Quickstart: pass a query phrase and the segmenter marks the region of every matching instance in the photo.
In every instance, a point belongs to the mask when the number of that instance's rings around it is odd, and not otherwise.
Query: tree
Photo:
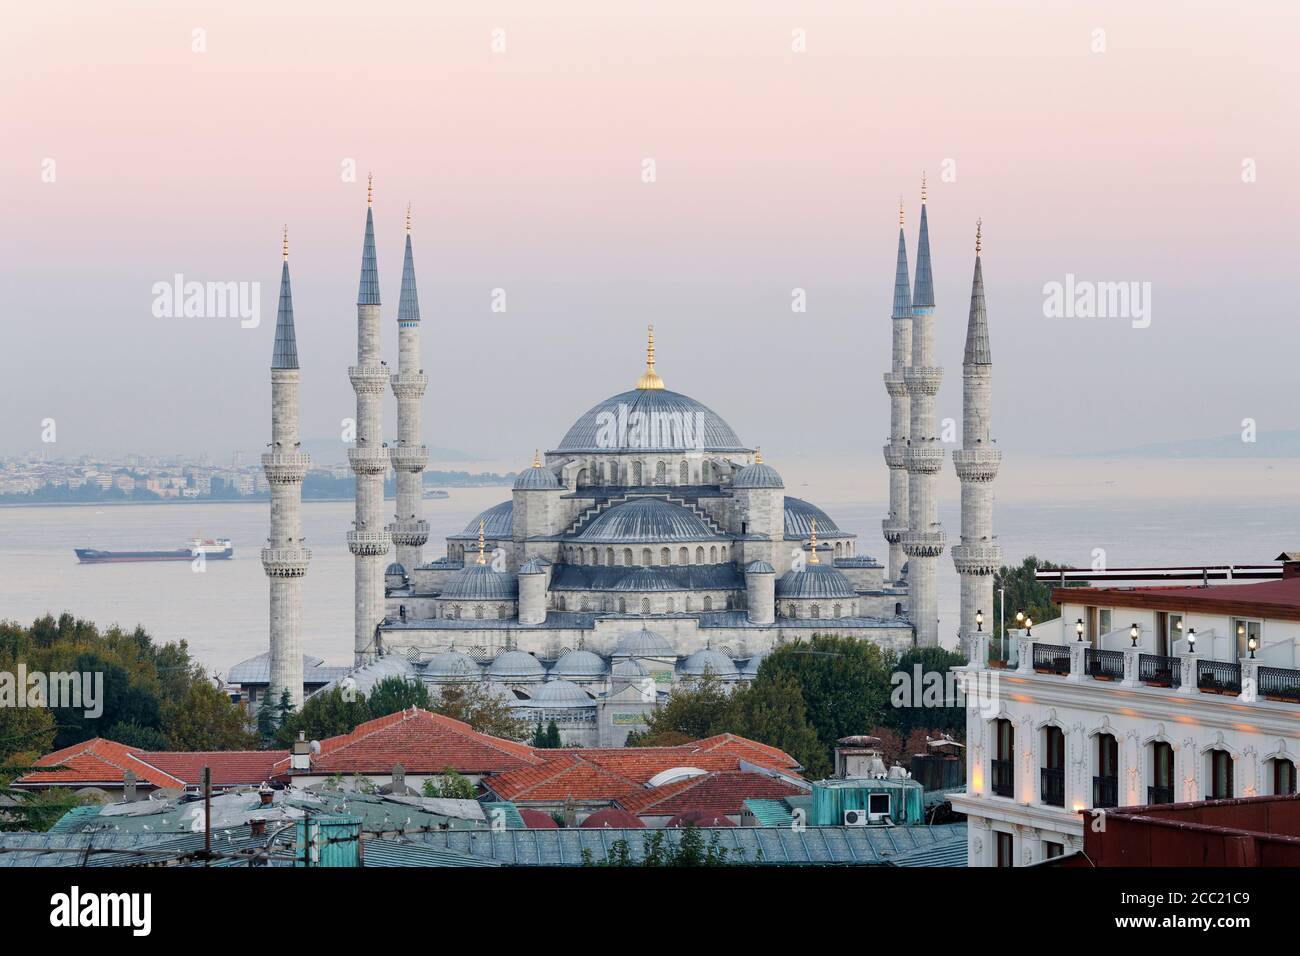
[[[707,844],[699,828],[689,824],[680,829],[680,839],[673,843],[667,839],[668,831],[661,829],[650,832],[643,837],[641,860],[634,860],[627,840],[621,839],[612,843],[604,860],[596,862],[590,850],[584,849],[582,855],[583,866],[612,867],[712,867],[743,865],[743,851],[735,851],[739,859],[731,859],[732,851],[720,845],[720,835],[714,831]]]
[[[546,731],[546,747],[549,749],[557,749],[562,747],[562,742],[559,729],[555,721],[551,720],[548,724]]]
[[[318,692],[305,701],[300,711],[289,716],[276,731],[275,740],[280,748],[289,748],[301,732],[306,740],[320,740],[349,733],[370,718],[365,696],[357,692],[345,693],[341,687],[335,686],[329,690]]]
[[[474,682],[446,684],[441,688],[439,696],[430,701],[429,710],[469,724],[477,732],[521,742],[529,738],[529,726],[527,721],[516,717],[508,701],[489,693],[482,683]]]
[[[180,701],[164,703],[163,718],[167,742],[171,750],[226,750],[249,749],[256,747],[259,741],[257,735],[249,731],[242,711],[232,708],[230,699],[214,685],[205,681],[191,685]]]
[[[893,666],[894,674],[906,678],[896,685],[891,679],[891,706],[881,720],[884,725],[894,729],[903,737],[920,727],[939,730],[958,735],[964,735],[966,723],[965,708],[955,699],[947,697],[948,688],[956,689],[956,680],[949,680],[951,668],[965,663],[964,655],[937,647],[911,648],[900,656]],[[917,680],[918,668],[921,679]]]
[[[165,751],[170,749],[168,739],[164,733],[152,727],[146,727],[133,722],[120,722],[108,728],[104,735],[110,740],[131,747],[147,751]]]
[[[436,798],[473,800],[477,798],[477,789],[473,782],[449,766],[442,770],[440,777],[426,777],[422,786],[422,792],[425,797]]]
[[[394,675],[385,678],[377,683],[367,696],[369,711],[372,719],[395,713],[414,706],[423,709],[428,709],[431,703],[431,698],[427,685],[417,678],[410,679]]]
[[[531,746],[536,749],[547,749],[547,742],[546,731],[542,724],[540,717],[537,721],[531,740]]]
[[[1018,567],[1002,566],[994,575],[993,585],[996,605],[992,610],[993,631],[990,636],[992,640],[1002,636],[1004,625],[1008,628],[1016,627],[1016,613],[1023,612],[1035,622],[1043,622],[1059,616],[1060,607],[1051,600],[1052,584],[1035,580],[1035,571],[1056,569],[1063,566],[1029,555]],[[1007,621],[1003,622],[1001,618],[1003,601],[998,600],[997,591],[1005,587],[1005,605]],[[1066,582],[1067,587],[1081,586],[1087,582]]]
[[[692,682],[675,687],[664,704],[646,717],[646,731],[635,734],[635,744],[629,736],[629,746],[662,746],[667,735],[688,740],[696,740],[724,732],[735,732],[735,706],[732,696],[714,673],[706,670],[703,676]]]
[[[813,779],[823,779],[829,776],[833,767],[816,731],[808,721],[801,685],[787,673],[774,672],[770,677],[757,679],[750,687],[736,691],[733,703],[736,713],[735,733],[770,746],[778,747],[796,759],[803,766],[805,775]]]

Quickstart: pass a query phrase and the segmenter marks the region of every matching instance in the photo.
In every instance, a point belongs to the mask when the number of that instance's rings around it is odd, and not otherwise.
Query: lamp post
[[[1196,633],[1194,628],[1189,628],[1187,638],[1189,653],[1195,654]]]
[[[1138,624],[1135,622],[1131,626],[1129,635],[1131,639],[1131,646],[1136,649],[1140,631]]]
[[[1255,653],[1258,643],[1257,638],[1252,634],[1247,641],[1247,645],[1249,649],[1249,656],[1251,660],[1255,659]]]
[[[1082,618],[1079,618],[1076,622],[1076,626],[1075,626],[1078,642],[1083,642],[1084,624]]]
[[[975,619],[977,626],[977,633],[982,631],[983,616],[982,609],[977,609]]]
[[[1032,637],[1032,627],[1033,623],[1031,618],[1027,616],[1024,619],[1025,630],[1026,632],[1026,637]]]

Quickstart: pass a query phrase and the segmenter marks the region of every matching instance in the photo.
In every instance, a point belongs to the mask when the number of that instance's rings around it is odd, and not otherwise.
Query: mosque
[[[357,439],[347,456],[357,477],[356,517],[346,539],[355,558],[355,632],[353,681],[363,689],[389,673],[418,677],[435,686],[451,681],[482,681],[528,716],[557,721],[568,744],[619,745],[676,683],[712,673],[729,686],[753,678],[764,654],[783,643],[823,633],[851,637],[895,651],[938,643],[936,563],[945,546],[932,484],[945,456],[934,426],[934,400],[943,371],[934,365],[934,305],[924,182],[915,286],[910,282],[901,208],[892,324],[892,364],[884,379],[891,402],[891,434],[884,450],[890,478],[890,511],[882,526],[889,553],[887,568],[858,549],[857,539],[814,503],[787,494],[781,474],[712,408],[667,386],[656,369],[653,327],[649,331],[643,370],[633,388],[598,402],[578,418],[552,449],[538,452],[519,474],[510,498],[486,510],[446,542],[445,555],[425,561],[429,526],[421,515],[422,472],[428,457],[420,435],[420,400],[429,380],[419,364],[420,316],[409,215],[397,318],[399,347],[395,373],[380,359],[380,301],[371,190],[368,194],[358,306],[358,359],[348,372],[357,396]],[[304,686],[298,586],[311,558],[300,533],[300,488],[308,463],[297,434],[298,367],[286,244],[272,369],[273,449],[263,460],[272,491],[271,534],[262,558],[271,583],[271,638],[266,694],[286,687],[299,705]],[[965,360],[963,449],[953,455],[962,484],[962,544],[952,550],[962,582],[961,638],[975,631],[978,609],[991,608],[991,576],[1001,557],[992,535],[990,485],[1000,457],[988,435],[990,366],[978,241]],[[382,442],[382,394],[390,386],[398,399],[397,439]],[[383,516],[383,477],[391,466],[397,473],[396,514]]]

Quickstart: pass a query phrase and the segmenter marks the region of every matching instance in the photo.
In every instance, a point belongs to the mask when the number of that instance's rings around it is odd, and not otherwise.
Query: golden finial
[[[755,451],[754,464],[762,464],[763,462],[761,451],[761,448],[756,446]]]
[[[411,232],[411,205],[412,204],[408,203],[406,214],[406,233],[409,235]]]
[[[648,330],[648,342],[646,352],[646,370],[636,384],[637,390],[653,390],[666,388],[655,370],[654,345],[654,336],[653,325],[649,325]]]
[[[819,560],[817,552],[816,518],[812,516],[811,521],[810,544],[810,555],[809,562],[813,564],[818,564]]]
[[[927,195],[927,189],[926,174],[923,169],[921,188],[921,201],[923,205],[926,203]]]
[[[287,262],[288,258],[287,224],[285,224],[283,229],[282,248],[282,253],[283,261]]]
[[[982,229],[982,219],[977,219],[977,230],[975,246],[976,255],[979,256],[981,251]]]
[[[367,201],[368,207],[373,205],[373,173],[368,174]]]
[[[899,223],[901,229],[904,225],[904,204],[902,195],[900,196],[899,209]]]
[[[534,468],[540,468],[541,464],[539,450],[535,449],[535,453],[532,466]]]
[[[481,520],[479,531],[479,549],[477,561],[479,565],[486,565],[485,554],[485,545],[484,541],[485,535],[485,521]]]

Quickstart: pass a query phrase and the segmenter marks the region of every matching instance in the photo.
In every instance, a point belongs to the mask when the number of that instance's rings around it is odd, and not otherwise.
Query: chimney
[[[249,819],[250,832],[250,836],[266,836],[267,822],[264,817],[253,817]]]
[[[123,796],[124,802],[134,802],[137,798],[137,777],[135,773],[128,769],[123,773]]]
[[[404,767],[401,763],[397,763],[392,767],[391,782],[391,793],[395,795],[402,795],[406,793],[405,776],[405,771]]]
[[[273,791],[264,780],[258,791],[260,805],[264,807],[272,805],[273,797]]]
[[[291,761],[290,765],[292,770],[310,770],[311,745],[305,740],[305,732],[299,731],[298,739],[293,742],[291,749]]]
[[[1282,562],[1282,579],[1285,580],[1300,577],[1300,552],[1284,552],[1278,556],[1276,560]]]

